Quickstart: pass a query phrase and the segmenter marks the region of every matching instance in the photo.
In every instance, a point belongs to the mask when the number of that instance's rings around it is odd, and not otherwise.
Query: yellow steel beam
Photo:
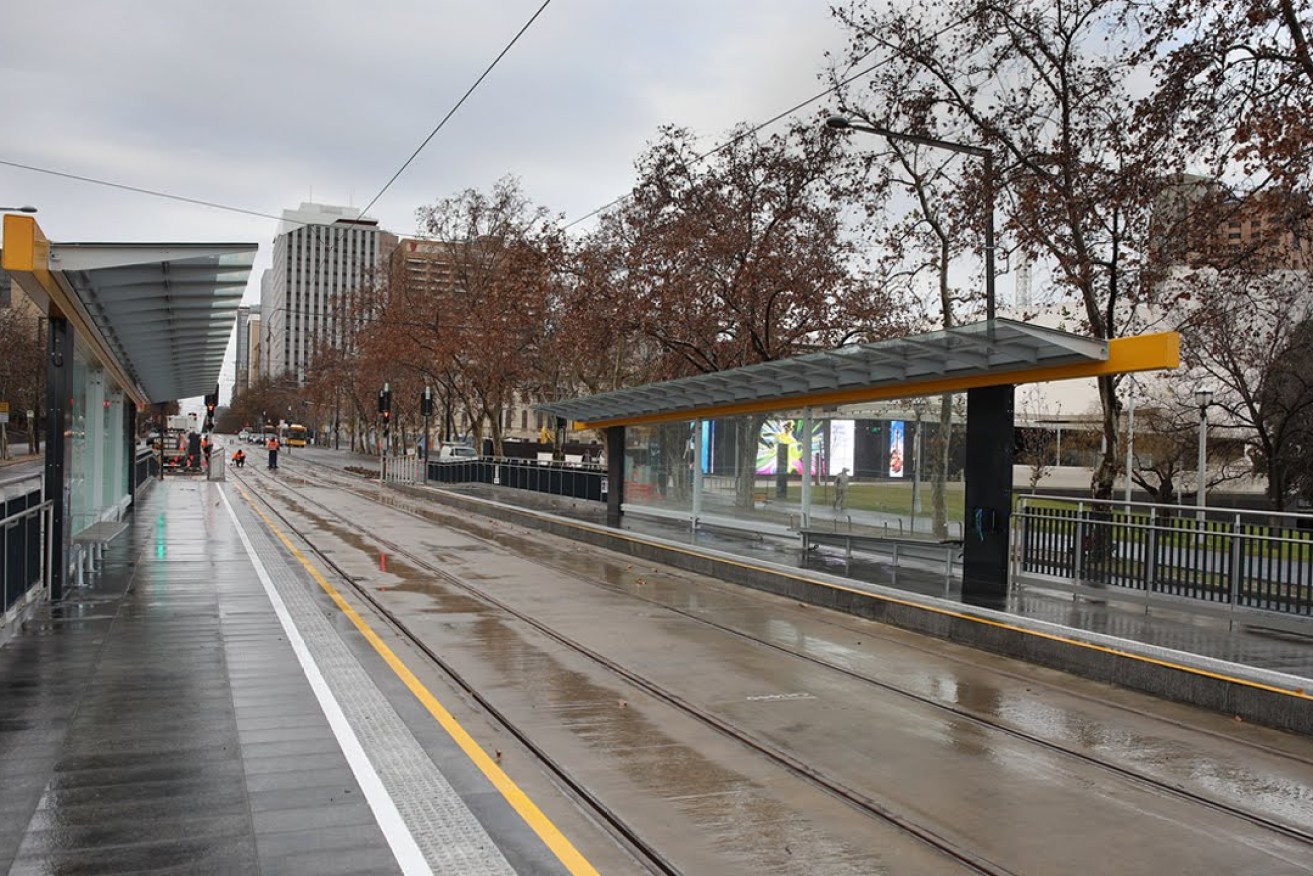
[[[141,407],[149,404],[149,400],[139,386],[128,375],[123,365],[113,353],[61,272],[49,270],[50,243],[32,216],[5,214],[3,218],[3,248],[0,265],[47,315],[67,319],[74,328],[76,338],[81,338],[95,360],[108,371],[115,383]]]
[[[1005,372],[996,372],[914,381],[893,385],[821,392],[799,396],[759,400],[662,413],[574,423],[575,430],[625,425],[640,425],[696,419],[705,419],[813,407],[851,404],[959,392],[986,386],[1013,385],[1095,377],[1143,371],[1175,369],[1179,366],[1179,335],[1172,332],[1113,339],[1108,342],[1107,360],[1026,368]]]

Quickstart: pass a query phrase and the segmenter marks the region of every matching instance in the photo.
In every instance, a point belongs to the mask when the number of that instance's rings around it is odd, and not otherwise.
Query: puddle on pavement
[[[717,834],[708,839],[708,847],[727,853],[759,873],[790,872],[789,855],[805,855],[804,861],[823,862],[825,873],[870,872],[871,852],[829,836],[753,782],[671,738],[610,690],[563,666],[531,644],[483,602],[387,554],[387,572],[400,580],[388,589],[423,594],[433,601],[425,612],[473,615],[462,642],[473,661],[497,671],[539,711],[550,709],[583,743],[609,760],[634,783],[640,793],[673,801],[691,823]],[[568,550],[544,549],[542,543],[440,514],[416,510],[421,517],[561,565],[572,566],[578,561]],[[358,534],[349,532],[301,506],[295,509],[327,533],[368,556],[380,554],[378,546]],[[640,566],[625,571],[616,564],[602,563],[606,579],[620,586],[631,586]]]
[[[781,851],[786,843],[794,854],[806,855],[828,873],[841,873],[850,861],[854,872],[869,872],[871,851],[851,848],[803,819],[756,784],[671,737],[618,696],[614,689],[594,683],[584,674],[570,670],[529,643],[516,631],[497,618],[489,617],[474,623],[467,644],[478,652],[470,657],[500,672],[541,713],[557,713],[564,727],[623,772],[642,794],[672,801],[706,835],[713,826],[717,835],[707,839],[710,846],[730,853],[760,873],[787,872],[794,868],[781,865]]]

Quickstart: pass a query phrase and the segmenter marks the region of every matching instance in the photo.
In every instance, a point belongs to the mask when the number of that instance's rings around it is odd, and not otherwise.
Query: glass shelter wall
[[[127,401],[123,392],[101,366],[91,358],[82,344],[78,343],[75,347],[72,393],[66,419],[69,445],[68,451],[69,531],[74,536],[98,522],[120,520],[129,504],[129,478],[124,433]]]
[[[963,512],[962,454],[964,424],[950,413],[947,427],[937,421],[943,407],[937,397],[922,404],[902,401],[863,408],[744,416],[631,427],[626,429],[625,508],[710,524],[797,529],[803,526],[874,527],[891,534],[960,537]]]

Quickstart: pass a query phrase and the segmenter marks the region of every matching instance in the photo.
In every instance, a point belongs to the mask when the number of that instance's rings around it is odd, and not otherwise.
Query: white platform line
[[[432,874],[432,870],[388,792],[381,781],[307,647],[234,510],[224,490],[220,489],[220,494],[246,551],[330,726],[402,871],[407,874]]]

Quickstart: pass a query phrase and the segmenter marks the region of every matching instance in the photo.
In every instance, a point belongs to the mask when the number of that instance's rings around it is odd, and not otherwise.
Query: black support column
[[[49,349],[47,362],[45,484],[46,498],[52,502],[52,531],[49,535],[51,541],[50,598],[52,602],[61,599],[65,592],[71,535],[67,518],[70,506],[69,457],[72,448],[67,440],[67,425],[73,392],[74,342],[73,331],[64,317],[52,313],[48,320]]]
[[[621,522],[621,507],[624,500],[623,492],[625,452],[625,426],[615,426],[605,429],[605,439],[608,489],[607,494],[607,526],[619,527]]]
[[[974,388],[968,391],[966,429],[963,600],[973,604],[1002,607],[1007,595],[1007,571],[1013,467],[1014,385]]]
[[[135,499],[137,486],[136,461],[136,406],[125,392],[122,397],[123,412],[123,438],[126,451],[127,481],[129,500],[129,507],[135,504]]]

